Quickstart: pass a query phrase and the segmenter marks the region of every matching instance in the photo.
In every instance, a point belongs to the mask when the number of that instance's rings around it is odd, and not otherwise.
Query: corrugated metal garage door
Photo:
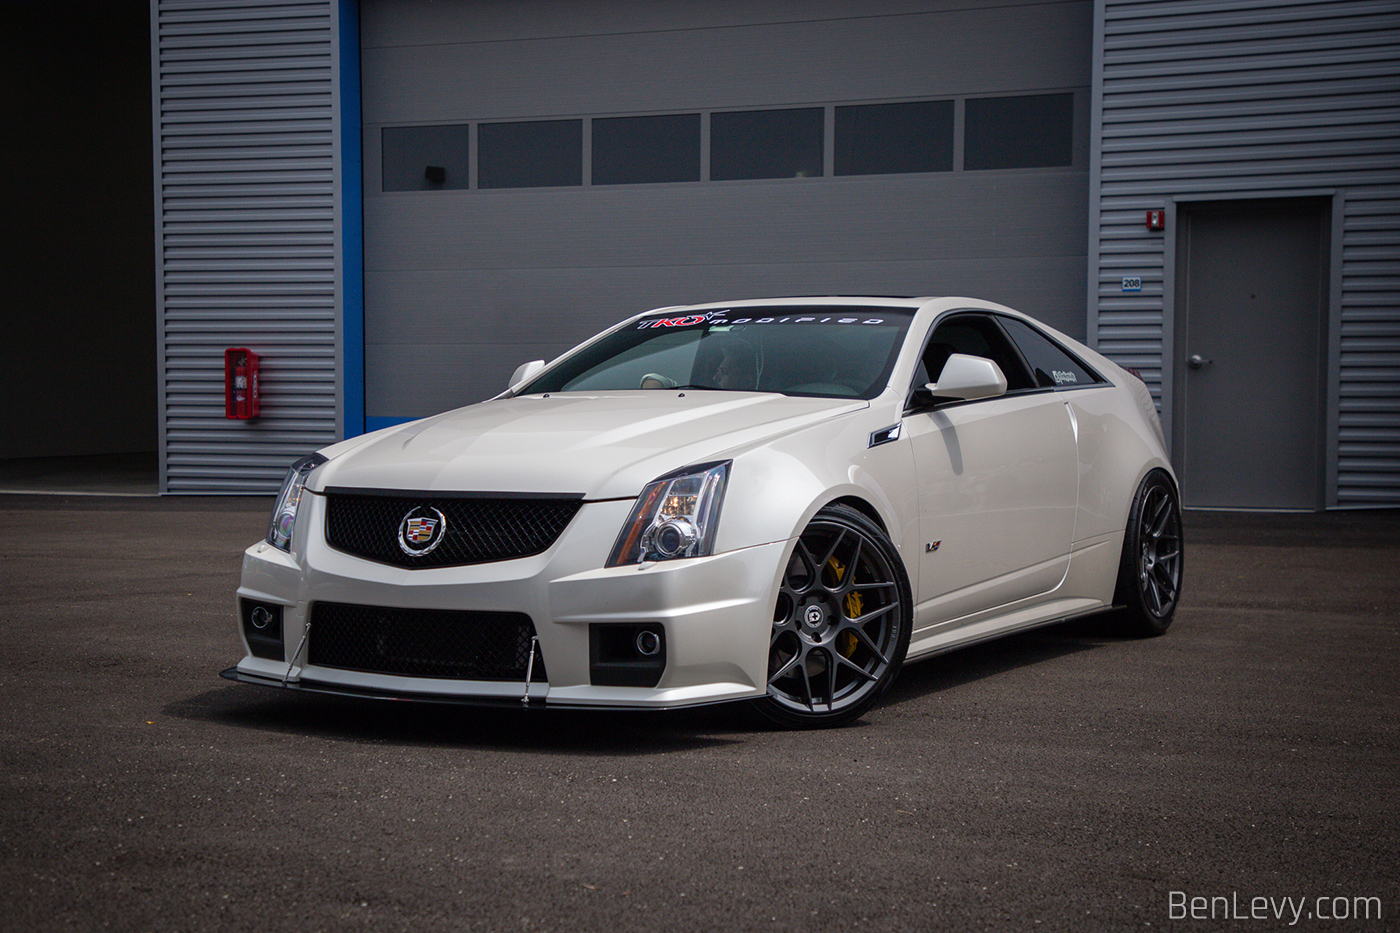
[[[158,291],[160,320],[162,489],[169,492],[272,493],[291,459],[337,439],[337,242],[334,22],[332,3],[226,3],[161,0],[154,7]],[[223,349],[246,346],[262,356],[263,417],[254,423],[225,420]]]
[[[834,0],[704,4],[630,2],[445,4],[416,0],[367,0],[362,7],[366,262],[366,410],[371,423],[443,410],[497,393],[517,362],[554,354],[621,316],[661,304],[793,293],[975,294],[1022,307],[1073,333],[1084,334],[1090,2],[887,2],[856,7]],[[725,115],[774,109],[820,113],[819,172],[798,177],[733,180],[745,164],[710,164],[714,137],[748,118]],[[951,133],[946,163],[849,174],[848,151],[834,151],[843,122],[894,113],[857,108],[906,103]],[[1010,146],[1023,158],[1011,167],[966,143],[1021,99],[1037,97],[1067,110],[1064,155],[1036,155],[1028,137]],[[673,140],[694,133],[696,160],[669,180],[614,184],[611,145],[654,116]],[[570,155],[537,168],[538,187],[511,180],[514,163],[480,171],[481,154],[506,139],[531,135]],[[409,152],[403,167],[384,148]],[[804,114],[790,113],[792,126],[807,125]]]
[[[1098,349],[1125,364],[1138,367],[1163,398],[1164,416],[1171,418],[1174,368],[1182,365],[1183,349],[1172,347],[1174,232],[1150,233],[1143,224],[1146,210],[1225,198],[1306,196],[1331,198],[1334,213],[1327,472],[1329,506],[1400,505],[1400,109],[1400,9],[1391,1],[1295,2],[1164,0],[1149,3],[1108,0],[1103,6],[1101,104],[1095,142],[1096,173],[1091,222],[1091,267],[1097,279],[1088,309]],[[1141,282],[1141,291],[1126,291],[1123,278]]]

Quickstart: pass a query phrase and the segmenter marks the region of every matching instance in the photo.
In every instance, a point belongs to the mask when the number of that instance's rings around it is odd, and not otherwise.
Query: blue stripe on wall
[[[364,419],[366,433],[384,428],[406,423],[419,419],[415,417],[373,416],[368,416]]]
[[[344,420],[341,437],[357,436],[367,430],[365,411],[364,263],[362,169],[362,133],[359,0],[338,0],[339,32],[341,158],[342,252],[343,284],[342,306]]]

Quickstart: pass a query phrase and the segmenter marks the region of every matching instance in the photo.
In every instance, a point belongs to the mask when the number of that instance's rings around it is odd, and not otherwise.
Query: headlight
[[[301,495],[307,478],[314,469],[327,462],[327,458],[319,454],[313,454],[295,461],[284,479],[275,507],[266,540],[270,544],[284,551],[290,552],[290,545]]]
[[[731,460],[690,467],[659,478],[644,489],[621,532],[607,564],[611,566],[688,557],[706,556],[711,553]]]

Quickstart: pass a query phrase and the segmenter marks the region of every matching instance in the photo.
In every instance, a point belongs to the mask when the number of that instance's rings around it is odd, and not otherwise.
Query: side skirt
[[[1112,608],[1099,600],[1079,599],[1068,599],[1039,604],[1032,608],[991,618],[969,625],[957,627],[947,631],[936,630],[912,639],[905,662],[912,662],[983,642],[1021,632],[1107,611]]]

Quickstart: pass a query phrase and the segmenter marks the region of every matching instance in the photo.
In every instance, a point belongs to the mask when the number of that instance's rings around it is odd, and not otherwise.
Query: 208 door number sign
[[[1122,277],[1122,292],[1140,292],[1142,289],[1142,281],[1141,277],[1136,276],[1132,277]]]

